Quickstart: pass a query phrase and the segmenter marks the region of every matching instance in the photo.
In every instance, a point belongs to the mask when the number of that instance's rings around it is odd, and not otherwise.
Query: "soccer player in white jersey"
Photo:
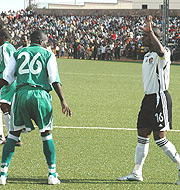
[[[62,108],[62,112],[68,116],[71,116],[71,111],[66,102],[63,96],[60,79],[58,72],[56,58],[53,52],[49,51],[43,47],[47,41],[47,36],[41,30],[35,30],[31,35],[31,45],[27,47],[23,48],[19,50],[14,53],[10,60],[10,66],[5,69],[1,77],[0,82],[0,88],[4,85],[11,83],[15,80],[15,75],[16,73],[17,80],[16,93],[14,97],[11,109],[11,119],[10,132],[8,136],[7,141],[4,146],[3,150],[1,163],[0,184],[5,185],[6,183],[8,168],[12,157],[14,152],[15,145],[19,138],[21,132],[29,132],[35,129],[31,120],[34,120],[40,131],[43,144],[43,151],[46,158],[47,163],[49,171],[48,180],[48,184],[59,184],[61,180],[57,179],[56,168],[55,149],[51,131],[53,127],[53,119],[52,112],[51,97],[49,92],[54,88],[54,89],[60,100]]]
[[[170,70],[170,52],[168,48],[162,46],[159,40],[161,35],[160,31],[157,27],[152,27],[152,17],[150,14],[147,18],[145,27],[142,28],[143,32],[143,36],[142,41],[145,47],[149,47],[149,51],[144,57],[142,68],[143,84],[145,96],[144,96],[141,107],[138,117],[137,125],[138,137],[138,142],[135,153],[135,166],[131,174],[123,177],[118,177],[117,180],[122,181],[143,181],[142,172],[142,168],[149,150],[149,139],[152,132],[156,143],[172,161],[176,163],[179,171],[179,177],[180,175],[180,157],[176,150],[175,146],[166,138],[166,132],[172,128],[172,102],[171,97],[168,91],[169,84]],[[180,178],[177,183],[180,184]]]
[[[10,44],[11,37],[10,36],[9,32],[5,29],[4,28],[0,30],[0,74],[1,76],[3,72],[6,67],[9,63],[9,60],[11,56],[16,50],[12,44]],[[16,82],[15,81],[10,85],[5,86],[1,89],[0,94],[0,100],[1,108],[4,114],[4,120],[7,131],[9,132],[10,124],[10,109],[13,98],[15,91]],[[0,139],[0,144],[2,141],[2,139]],[[19,145],[18,142],[17,144]]]

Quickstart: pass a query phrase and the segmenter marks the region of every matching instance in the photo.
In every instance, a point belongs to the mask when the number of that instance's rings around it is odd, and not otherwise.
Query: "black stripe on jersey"
[[[165,70],[167,66],[167,63],[163,68],[163,70]]]
[[[165,89],[167,89],[166,86],[165,73],[164,75],[164,83]]]
[[[158,80],[159,88],[159,94],[160,92],[161,87],[160,84],[161,86],[160,81],[159,74],[158,65],[156,67],[156,72]]]
[[[164,72],[167,66],[167,64],[163,67],[163,71],[164,81],[165,89],[168,89],[166,87],[166,83],[165,72]]]
[[[167,101],[165,93],[164,92],[160,94],[162,103],[163,115],[164,117],[165,127],[168,123],[168,112]]]

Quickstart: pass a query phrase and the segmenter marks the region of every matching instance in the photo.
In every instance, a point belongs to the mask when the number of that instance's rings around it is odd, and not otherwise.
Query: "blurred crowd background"
[[[78,16],[70,15],[72,16],[39,15],[32,11],[26,10],[21,10],[16,12],[11,10],[9,11],[0,13],[0,21],[5,24],[12,37],[12,43],[17,49],[21,44],[21,36],[26,35],[28,40],[30,35],[35,29],[40,29],[48,35],[49,40],[47,49],[52,49],[58,58],[61,57],[65,57],[79,59],[87,59],[110,60],[119,60],[123,58],[137,60],[141,60],[148,49],[142,45],[141,36],[142,38],[142,31],[138,28],[144,25],[145,20],[145,16],[105,16]],[[171,51],[171,61],[180,61],[180,18],[176,17],[169,17],[169,31],[168,38],[169,36],[168,46]],[[153,25],[160,27],[162,30],[163,18],[158,16],[153,16]]]

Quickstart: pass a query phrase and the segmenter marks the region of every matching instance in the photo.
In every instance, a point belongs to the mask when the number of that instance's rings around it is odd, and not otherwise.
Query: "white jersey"
[[[150,94],[157,93],[160,91],[164,91],[168,90],[170,77],[170,63],[171,65],[170,56],[170,50],[167,48],[165,48],[165,53],[164,57],[159,57],[157,53],[155,52],[149,52],[145,54],[142,67],[143,85],[145,94]],[[159,83],[160,81],[160,85],[159,87]]]

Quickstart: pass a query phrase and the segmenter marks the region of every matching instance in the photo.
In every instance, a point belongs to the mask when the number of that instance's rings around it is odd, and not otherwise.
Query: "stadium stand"
[[[40,14],[27,10],[21,10],[16,12],[11,10],[6,13],[2,12],[0,16],[1,23],[5,23],[6,27],[11,33],[14,47],[18,48],[20,45],[20,39],[23,34],[29,36],[31,32],[37,29],[43,30],[49,37],[49,48],[53,50],[56,54],[56,49],[59,49],[59,55],[63,57],[82,59],[105,59],[109,60],[114,59],[129,58],[135,60],[143,59],[143,54],[149,50],[147,48],[142,46],[141,37],[142,33],[139,29],[139,23],[144,24],[145,16],[109,16],[105,15],[101,16],[79,16],[73,15],[65,16]],[[171,16],[169,19],[169,47],[172,53],[172,61],[180,61],[180,17]],[[161,28],[162,28],[163,19],[159,16],[153,16],[153,24]]]

